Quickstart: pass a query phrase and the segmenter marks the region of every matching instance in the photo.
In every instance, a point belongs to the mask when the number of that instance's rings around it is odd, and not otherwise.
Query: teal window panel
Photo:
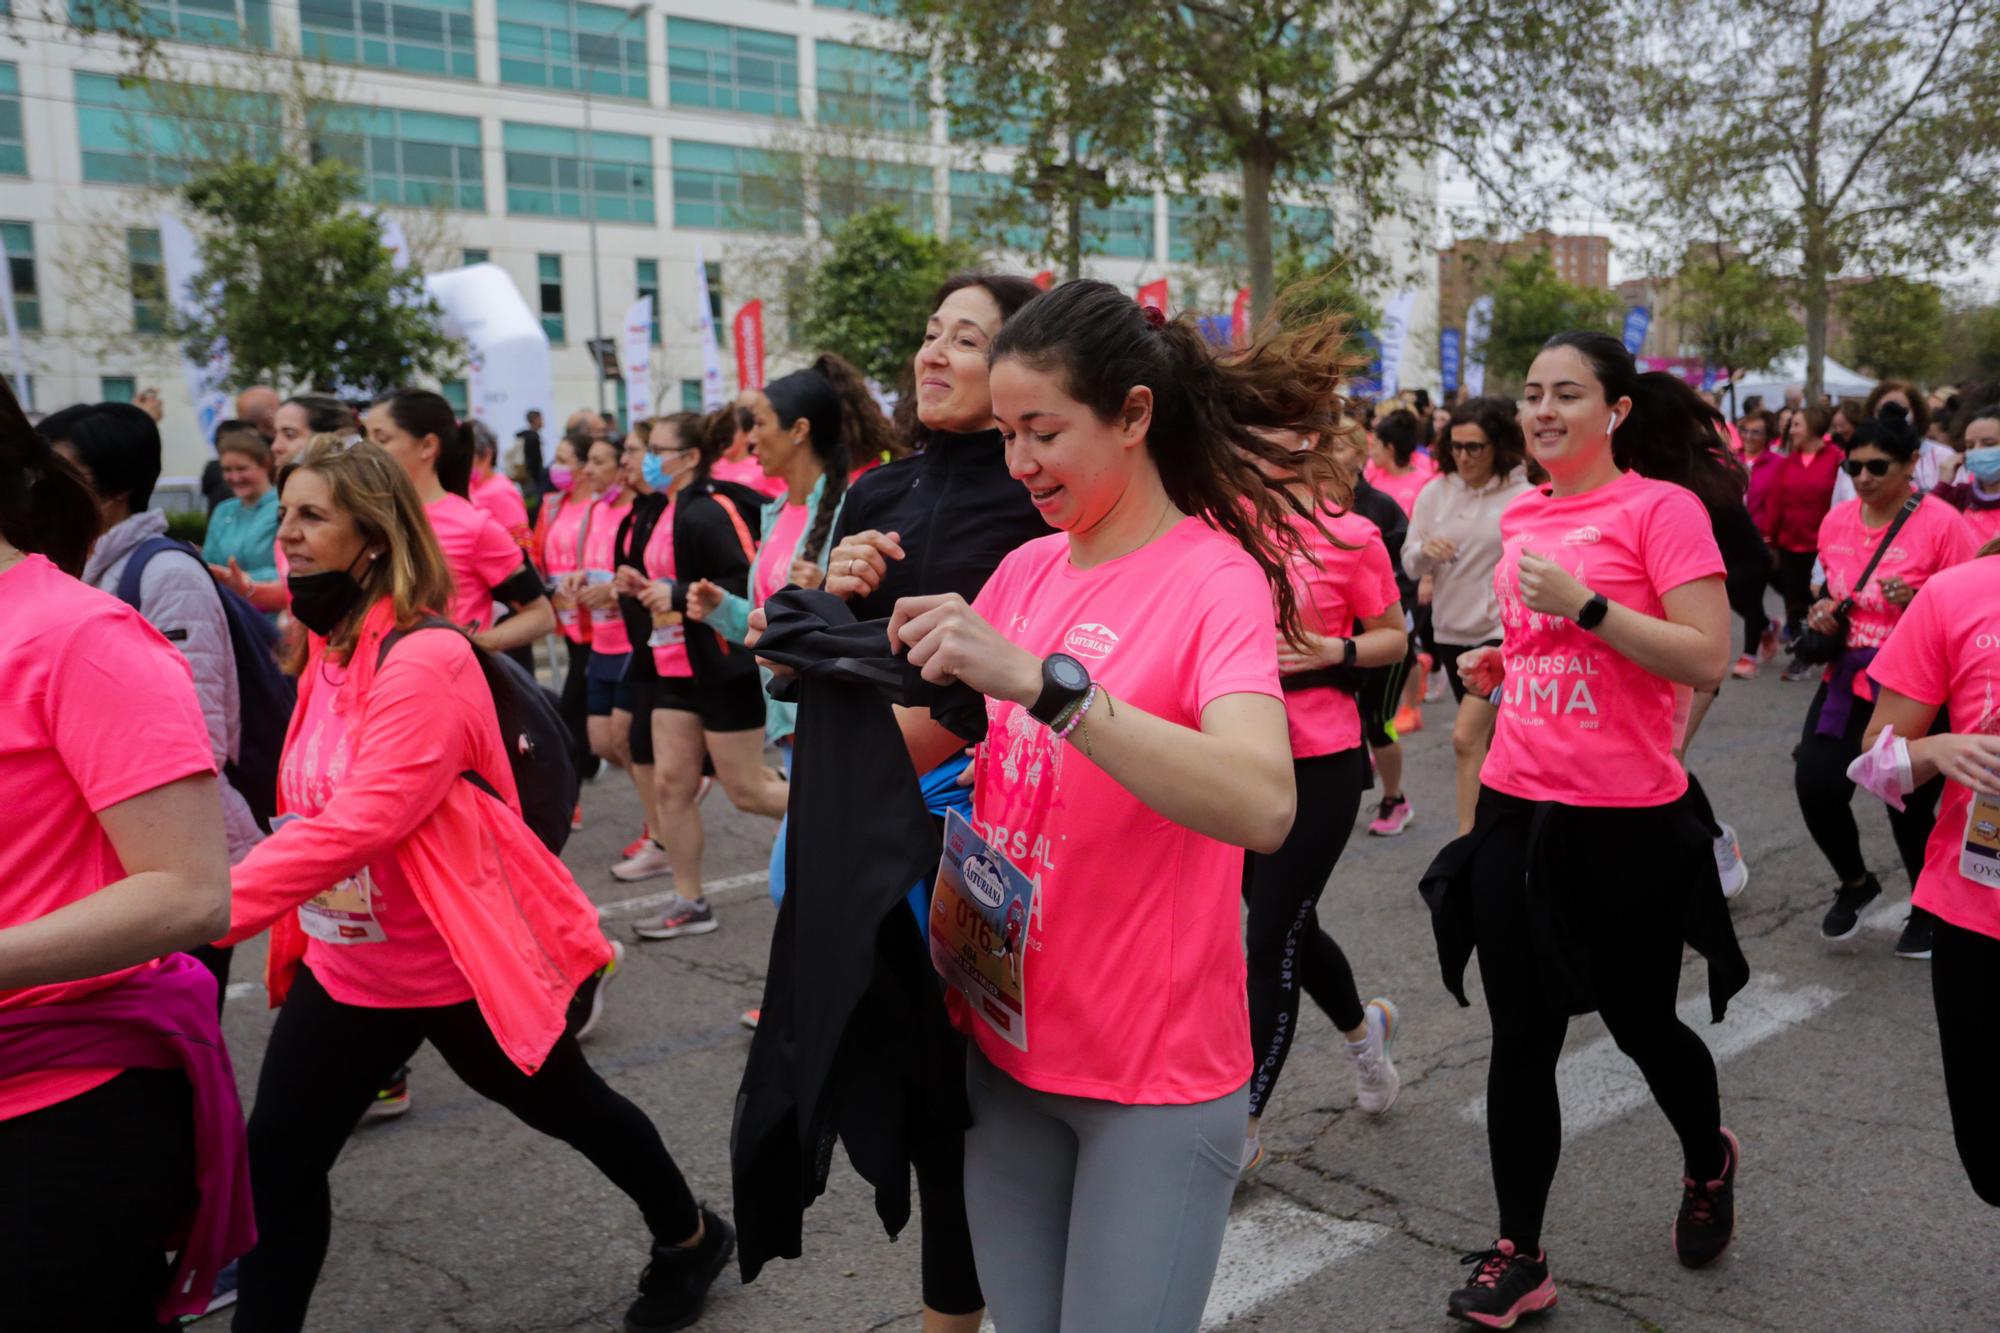
[[[462,419],[470,413],[467,381],[461,378],[441,380],[439,388],[440,395],[451,405],[455,415]]]
[[[992,224],[982,220],[982,212],[997,202],[1015,194],[1016,188],[1012,177],[1008,173],[955,171],[949,174],[949,191],[951,218],[951,234],[956,237],[972,237],[975,233],[993,235]],[[1036,252],[1044,240],[1037,228],[1024,222],[1007,222],[999,232],[998,239],[1006,248],[1026,253]]]
[[[552,344],[565,342],[561,256],[557,254],[539,254],[537,262],[538,294],[542,327]]]
[[[947,126],[949,137],[955,141],[966,141],[970,136],[961,132],[954,122],[953,109],[961,106],[970,105],[974,98],[970,70],[962,66],[952,68],[946,79]],[[1024,116],[1014,115],[998,120],[995,133],[983,137],[988,141],[1002,146],[1023,147],[1029,142],[1030,121]]]
[[[1201,263],[1224,266],[1239,266],[1245,262],[1239,239],[1240,220],[1228,206],[1212,200],[1205,205],[1195,196],[1175,195],[1168,198],[1168,259],[1178,263]]]
[[[131,33],[157,40],[175,40],[201,45],[270,47],[271,41],[270,0],[138,0],[133,9],[97,0],[70,0],[69,17],[79,27]]]
[[[40,331],[42,324],[33,227],[27,222],[0,221],[0,242],[4,242],[14,297],[18,325],[25,332]]]
[[[163,332],[166,310],[166,290],[160,236],[156,229],[133,228],[126,231],[129,283],[132,298],[134,330],[143,333]]]
[[[167,85],[158,97],[144,86],[121,88],[116,77],[78,72],[75,76],[76,104],[84,180],[96,183],[172,186],[186,180],[188,161],[208,157],[232,147],[266,157],[278,151],[278,104],[272,96]]]
[[[819,184],[821,213],[829,225],[835,225],[858,213],[885,203],[896,205],[906,226],[924,235],[934,231],[932,176],[929,167],[826,156],[819,160]]]
[[[687,412],[701,412],[703,408],[703,382],[698,379],[682,379],[680,385],[681,409]]]
[[[804,195],[800,160],[796,155],[675,139],[672,144],[673,223],[677,228],[798,234],[803,231]]]
[[[17,66],[8,62],[0,62],[0,175],[27,175],[27,166],[23,110]]]
[[[468,79],[477,78],[472,0],[300,0],[301,50],[308,57],[346,64],[364,64],[422,74]]]
[[[900,12],[895,0],[814,0],[815,7],[837,9],[886,17],[895,17]]]
[[[483,212],[486,208],[480,123],[477,119],[390,108],[335,105],[316,108],[312,147],[315,159],[336,158],[349,164],[358,174],[361,196],[375,203]]]
[[[1108,257],[1149,259],[1153,257],[1155,234],[1153,200],[1150,195],[1128,195],[1107,208],[1086,207],[1083,211],[1086,253]]]
[[[469,266],[490,261],[490,252],[483,248],[467,248],[462,251],[461,265]]]
[[[600,132],[589,134],[557,127],[504,123],[503,134],[508,213],[515,214],[651,224],[655,221],[654,174],[649,137]]]
[[[136,396],[136,378],[127,376],[107,376],[100,379],[100,401],[131,404]]]
[[[497,30],[500,83],[644,100],[648,97],[648,74],[644,16],[632,20],[626,8],[584,3],[580,0],[497,0]]]
[[[865,47],[819,39],[815,45],[818,117],[824,122],[884,132],[919,133],[927,130],[929,122],[928,78],[922,66],[906,57]]]
[[[799,117],[797,41],[793,36],[670,17],[667,23],[667,57],[670,104],[680,106],[717,109],[793,120]]]
[[[635,263],[635,275],[636,297],[649,297],[653,298],[651,332],[651,342],[655,345],[661,345],[659,266],[658,261],[653,259],[637,259]]]

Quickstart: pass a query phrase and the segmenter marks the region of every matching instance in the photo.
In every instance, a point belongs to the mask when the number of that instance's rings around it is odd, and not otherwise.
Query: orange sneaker
[[[1423,729],[1422,713],[1417,709],[1409,707],[1398,708],[1393,721],[1394,727],[1399,736],[1413,734]]]

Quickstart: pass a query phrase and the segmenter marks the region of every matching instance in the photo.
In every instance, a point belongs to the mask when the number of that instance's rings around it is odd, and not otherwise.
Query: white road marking
[[[1912,908],[1911,900],[1906,897],[1892,901],[1882,902],[1865,913],[1860,920],[1862,930],[1881,933],[1899,934]]]
[[[1811,983],[1792,990],[1783,989],[1780,978],[1759,974],[1730,1002],[1725,1022],[1718,1027],[1709,1024],[1709,1003],[1705,991],[1680,1003],[1678,1016],[1704,1039],[1719,1064],[1804,1021],[1840,998],[1841,993]],[[1561,1058],[1556,1074],[1566,1143],[1632,1111],[1650,1099],[1650,1092],[1637,1068],[1606,1035]],[[1483,1094],[1466,1103],[1461,1118],[1481,1125],[1486,1122],[1487,1102]]]
[[[1266,1192],[1231,1215],[1201,1328],[1218,1328],[1306,1280],[1331,1265],[1355,1255],[1388,1233],[1390,1228],[1377,1224],[1328,1217]]]

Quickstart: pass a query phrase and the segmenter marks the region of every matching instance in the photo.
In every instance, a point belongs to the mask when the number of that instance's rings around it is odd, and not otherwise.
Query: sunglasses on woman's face
[[[1842,464],[1846,472],[1851,478],[1860,476],[1864,470],[1874,477],[1884,477],[1893,465],[1892,461],[1885,457],[1865,460],[1848,459]]]
[[[1450,446],[1453,453],[1459,455],[1474,455],[1482,453],[1490,448],[1490,442],[1485,441],[1473,442],[1459,442],[1453,441]]]

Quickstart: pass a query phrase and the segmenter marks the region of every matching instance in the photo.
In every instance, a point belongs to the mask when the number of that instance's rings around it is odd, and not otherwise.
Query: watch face
[[[1063,654],[1054,654],[1046,660],[1052,681],[1065,690],[1081,690],[1089,685],[1089,677],[1081,664],[1071,657]]]

